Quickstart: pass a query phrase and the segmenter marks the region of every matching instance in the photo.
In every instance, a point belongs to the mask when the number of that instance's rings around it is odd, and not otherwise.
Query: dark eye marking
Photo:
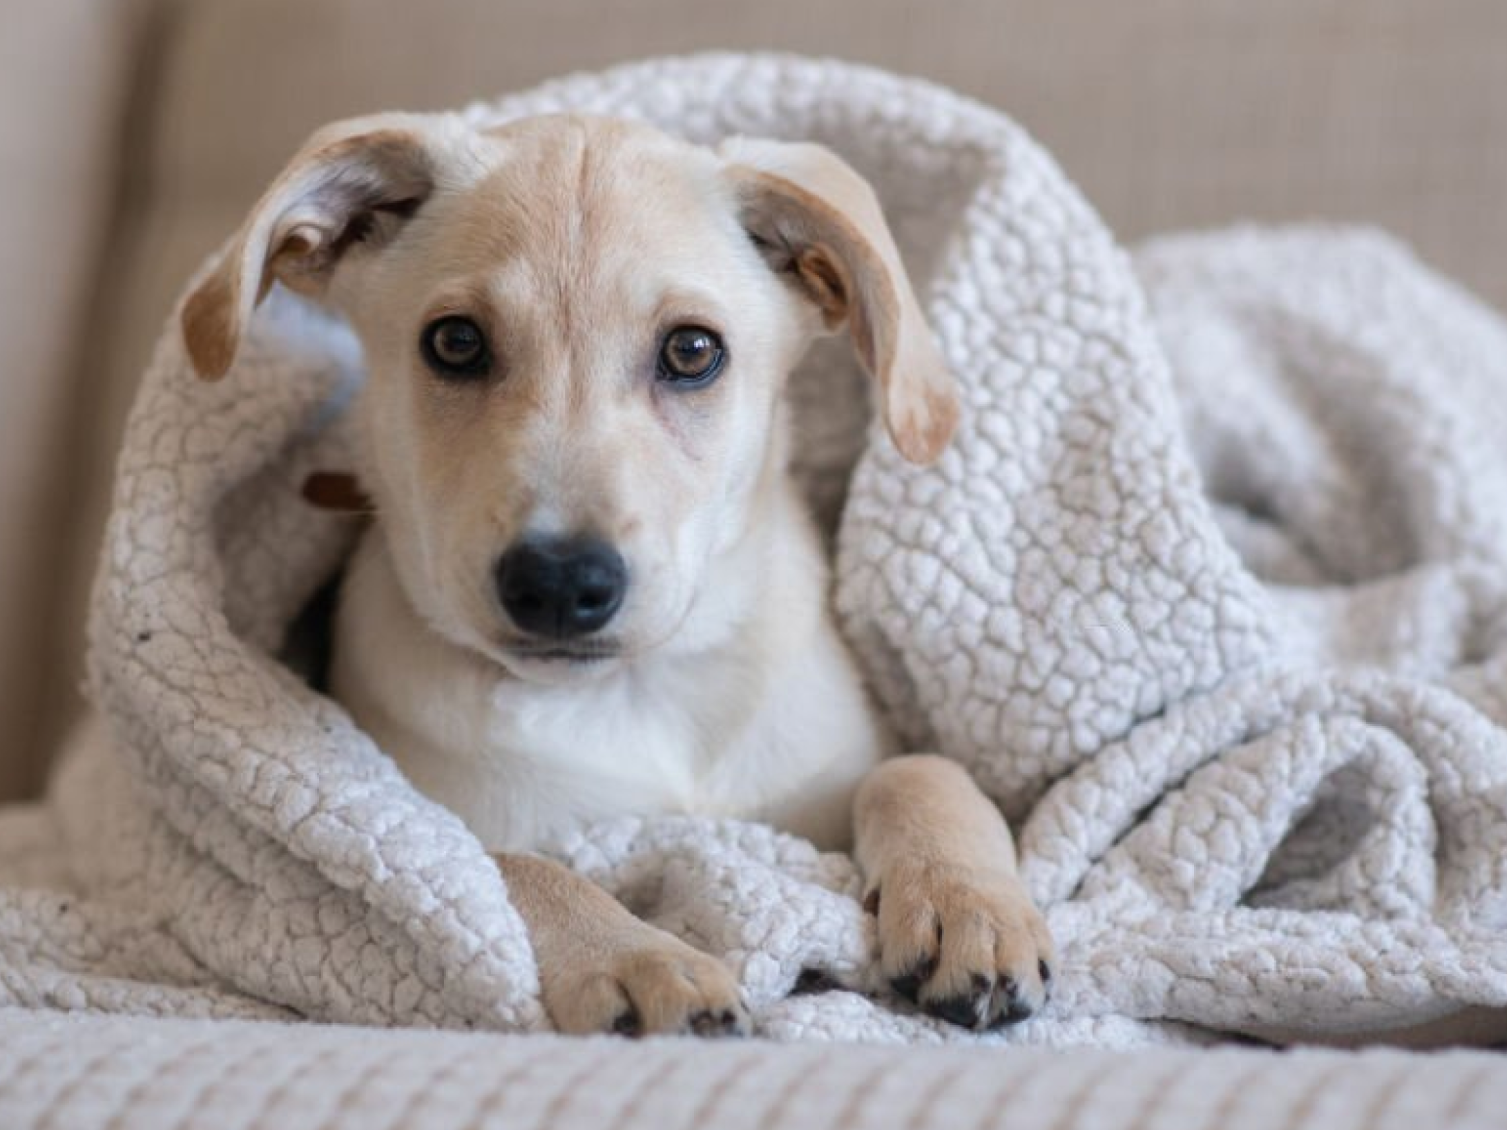
[[[661,343],[657,363],[657,375],[660,380],[679,388],[699,388],[710,384],[719,376],[725,365],[727,353],[720,336],[713,331],[700,326],[688,325],[674,328],[666,334]]]
[[[431,322],[423,330],[420,341],[421,352],[426,362],[437,375],[444,379],[462,381],[484,377],[490,373],[492,366],[492,354],[484,332],[471,318],[451,314]]]

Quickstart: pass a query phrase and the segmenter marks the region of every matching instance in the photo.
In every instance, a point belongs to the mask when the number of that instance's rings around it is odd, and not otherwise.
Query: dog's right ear
[[[352,247],[381,245],[434,190],[433,165],[418,126],[395,116],[332,127],[315,135],[262,195],[220,260],[184,302],[180,316],[184,342],[196,373],[203,379],[218,379],[229,370],[251,316],[275,280],[306,296],[322,293],[337,263]]]

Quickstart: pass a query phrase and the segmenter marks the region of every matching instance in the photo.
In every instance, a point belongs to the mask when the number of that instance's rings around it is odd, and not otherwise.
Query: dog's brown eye
[[[674,329],[665,338],[661,347],[658,364],[659,376],[664,380],[683,386],[701,386],[709,383],[719,374],[725,359],[725,350],[719,335],[703,327],[687,326]]]
[[[485,375],[490,369],[490,353],[485,336],[479,326],[469,318],[458,316],[449,316],[436,320],[427,327],[421,340],[421,348],[427,362],[441,376],[453,378],[467,378]]]

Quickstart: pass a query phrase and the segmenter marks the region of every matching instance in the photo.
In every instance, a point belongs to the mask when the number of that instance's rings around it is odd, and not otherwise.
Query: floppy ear
[[[889,434],[903,456],[912,463],[930,464],[943,452],[955,429],[959,410],[954,384],[918,303],[872,189],[860,175],[828,149],[818,145],[733,138],[723,143],[717,152],[725,159],[745,228],[775,269],[791,276],[818,307],[829,330],[845,322],[859,358],[879,386],[883,417]]]
[[[219,262],[187,298],[181,310],[181,326],[189,357],[199,377],[214,380],[228,372],[253,312],[275,279],[299,293],[318,296],[323,290],[337,262],[353,245],[380,245],[432,192],[434,180],[429,159],[417,130],[395,124],[348,133],[360,123],[321,131],[290,163],[259,200]]]

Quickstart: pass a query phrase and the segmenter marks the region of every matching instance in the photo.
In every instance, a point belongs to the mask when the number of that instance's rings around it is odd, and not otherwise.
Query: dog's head
[[[181,318],[188,354],[202,377],[227,372],[255,307],[275,280],[346,315],[363,346],[370,377],[362,393],[363,485],[373,498],[398,576],[416,609],[442,636],[490,656],[521,677],[554,681],[592,661],[632,656],[668,644],[718,579],[714,563],[747,536],[784,470],[779,405],[786,377],[816,333],[845,325],[863,365],[875,378],[887,431],[908,460],[931,462],[948,442],[958,413],[954,393],[871,189],[838,157],[816,145],[734,140],[714,152],[633,123],[578,116],[542,116],[479,133],[455,118],[389,115],[336,125],[317,134],[259,200],[223,258],[185,302]]]

